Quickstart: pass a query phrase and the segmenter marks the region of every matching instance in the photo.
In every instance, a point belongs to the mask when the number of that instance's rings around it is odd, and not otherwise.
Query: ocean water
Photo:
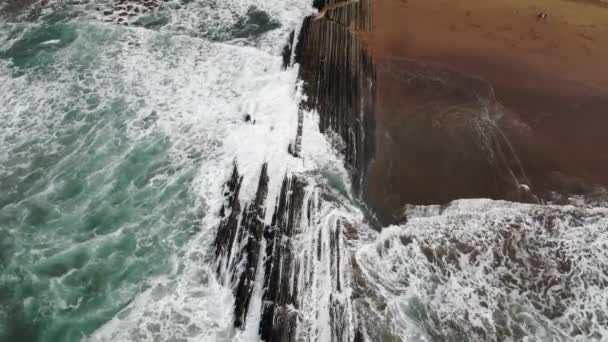
[[[361,270],[374,295],[366,299],[375,330],[383,333],[383,339],[407,341],[604,341],[608,335],[608,293],[605,288],[608,283],[608,210],[601,206],[556,206],[513,203],[483,199],[456,200],[447,206],[410,206],[405,211],[407,223],[385,228],[373,243],[367,244],[357,250],[356,257]]]
[[[0,341],[80,341],[92,334],[152,286],[157,278],[168,282],[179,277],[191,241],[208,227],[203,220],[220,199],[222,182],[229,176],[229,166],[238,156],[244,170],[273,157],[274,149],[256,148],[274,141],[270,131],[287,134],[296,108],[295,71],[281,71],[280,51],[294,25],[310,10],[307,1],[277,1],[258,4],[253,1],[187,1],[161,4],[146,18],[131,18],[148,24],[126,26],[107,21],[102,11],[112,2],[59,1],[46,4],[2,2],[0,25],[0,299]],[[256,116],[256,127],[241,125],[245,112]]]
[[[343,303],[344,334],[353,337],[357,329],[367,341],[533,341],[602,340],[608,338],[608,213],[603,205],[584,201],[568,206],[540,206],[484,200],[462,200],[446,206],[405,207],[404,223],[375,232],[366,221],[362,204],[351,194],[349,175],[332,141],[319,132],[316,112],[303,112],[302,157],[291,157],[287,148],[296,135],[301,94],[297,66],[283,70],[281,52],[289,36],[314,9],[310,0],[210,0],[128,1],[117,7],[118,1],[0,1],[0,342],[75,341],[258,341],[262,285],[256,284],[245,328],[233,328],[234,292],[216,272],[213,243],[220,220],[218,214],[224,200],[221,190],[236,163],[244,177],[240,200],[249,202],[255,195],[262,164],[268,162],[269,186],[267,208],[273,208],[284,176],[294,174],[307,181],[306,200],[314,204],[314,218],[304,226],[293,242],[298,258],[314,269],[311,289],[300,293],[299,329],[308,331],[301,340],[331,341],[332,304]],[[341,275],[333,274],[333,259],[336,254]],[[336,280],[342,285],[339,293],[334,292]],[[244,120],[248,114],[256,123]],[[267,210],[267,224],[273,210]]]

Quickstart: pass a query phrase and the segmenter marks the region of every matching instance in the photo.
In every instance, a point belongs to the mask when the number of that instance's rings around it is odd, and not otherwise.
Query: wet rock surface
[[[226,202],[221,210],[220,215],[223,219],[219,226],[215,244],[219,275],[223,277],[233,289],[236,300],[234,310],[234,327],[244,327],[254,286],[260,251],[260,244],[264,227],[265,203],[268,190],[268,183],[267,164],[263,165],[255,198],[252,204],[245,204],[242,208],[239,199],[239,193],[242,181],[242,176],[238,174],[238,169],[235,164],[230,180],[226,183],[224,191]]]
[[[234,38],[250,38],[280,27],[280,23],[274,19],[267,13],[254,6],[249,8],[244,17],[240,18],[236,24],[232,27],[232,34]]]
[[[260,335],[264,341],[283,341],[296,340],[297,312],[299,305],[297,288],[293,288],[293,282],[297,283],[302,275],[300,271],[300,265],[295,259],[294,243],[293,238],[296,232],[300,227],[298,226],[301,219],[304,197],[304,183],[296,177],[284,179],[271,224],[264,229],[264,237],[266,241],[266,258],[264,262],[265,269],[264,276],[264,289],[262,315],[260,326]]]
[[[242,203],[239,194],[243,178],[236,165],[224,189],[225,203],[220,212],[221,221],[215,242],[218,275],[232,288],[235,297],[234,326],[243,329],[248,325],[246,318],[252,306],[252,297],[256,284],[260,285],[261,306],[258,332],[263,341],[362,341],[363,335],[354,326],[357,317],[350,300],[350,252],[346,246],[347,240],[356,238],[355,228],[337,215],[331,215],[333,202],[324,202],[325,189],[309,184],[296,174],[285,175],[277,199],[267,198],[269,179],[264,165],[253,203]],[[297,38],[294,32],[283,52],[283,66],[288,67],[295,62],[301,65],[300,74],[308,100],[302,103],[298,116],[298,128],[293,141],[287,148],[290,154],[298,158],[302,150],[302,130],[305,110],[318,110],[321,120],[320,129],[341,141],[342,152],[352,173],[355,188],[361,189],[372,152],[373,118],[372,107],[373,66],[356,35],[357,30],[371,29],[371,24],[364,14],[371,6],[367,0],[327,10],[323,20],[317,20],[312,16],[306,19]],[[253,10],[237,26],[237,36],[253,34],[273,23],[270,18]],[[315,2],[319,8],[339,2]]]
[[[221,221],[215,241],[217,272],[224,285],[231,287],[235,298],[234,311],[234,327],[245,329],[256,284],[260,287],[261,306],[259,326],[259,333],[263,341],[284,341],[323,340],[322,336],[331,336],[331,341],[353,341],[350,321],[353,314],[348,296],[344,291],[350,284],[348,277],[348,252],[344,247],[343,229],[346,223],[339,218],[323,218],[321,189],[311,188],[298,175],[284,177],[270,220],[266,220],[266,209],[269,204],[267,166],[263,165],[254,201],[250,203],[240,203],[239,194],[243,179],[236,165],[224,189],[225,203],[220,212]],[[330,331],[322,332],[318,330],[320,326],[328,326]]]
[[[517,63],[475,61],[475,74],[461,64],[440,63],[457,59],[425,59],[379,53],[370,36],[373,19],[370,1],[314,1],[320,13],[305,19],[300,31],[293,34],[282,54],[284,68],[298,62],[306,100],[301,103],[297,135],[287,149],[295,157],[301,156],[303,111],[317,110],[321,129],[344,156],[356,194],[366,200],[383,223],[397,223],[379,233],[377,241],[361,246],[362,231],[342,217],[332,215],[326,189],[308,183],[297,174],[285,175],[277,198],[267,198],[269,178],[263,166],[255,198],[248,204],[238,199],[242,180],[236,166],[226,188],[216,246],[218,273],[235,294],[234,326],[245,330],[256,290],[260,297],[258,333],[264,341],[364,341],[407,340],[454,341],[468,340],[499,341],[518,340],[528,336],[550,336],[557,340],[601,340],[606,326],[605,290],[608,285],[605,247],[608,212],[598,206],[605,202],[607,178],[600,149],[608,145],[595,124],[605,122],[606,97],[599,89]],[[530,204],[483,200],[450,201],[456,198],[488,197]],[[542,206],[547,201],[568,206]],[[408,206],[413,203],[442,205]],[[541,19],[550,23],[554,15]]]
[[[295,61],[301,65],[300,76],[304,83],[304,92],[308,97],[304,108],[317,110],[320,117],[320,128],[322,132],[333,132],[342,139],[342,151],[347,165],[352,173],[353,185],[356,192],[361,191],[367,178],[369,166],[374,154],[374,94],[373,90],[375,73],[371,57],[357,33],[372,30],[371,11],[371,1],[362,0],[357,2],[345,1],[318,1],[313,4],[323,13],[306,18],[301,29],[295,53]]]

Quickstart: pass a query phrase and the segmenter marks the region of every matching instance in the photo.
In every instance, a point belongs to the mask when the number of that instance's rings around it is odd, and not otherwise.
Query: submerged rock
[[[266,12],[259,9],[255,6],[251,6],[248,10],[244,17],[240,18],[238,22],[231,28],[231,35],[235,38],[251,38],[280,27],[281,23],[274,19]]]

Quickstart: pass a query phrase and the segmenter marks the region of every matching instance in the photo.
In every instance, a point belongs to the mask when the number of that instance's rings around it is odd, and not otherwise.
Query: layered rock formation
[[[247,319],[257,283],[260,288],[261,309],[258,332],[264,341],[350,341],[354,340],[353,317],[349,295],[350,280],[344,270],[349,268],[348,256],[342,231],[344,223],[339,217],[332,217],[322,210],[322,189],[308,186],[304,180],[297,176],[285,176],[274,207],[270,224],[266,224],[266,208],[269,204],[267,166],[263,165],[255,198],[252,203],[241,203],[239,195],[243,180],[236,165],[224,189],[225,203],[220,212],[221,220],[215,242],[218,275],[225,285],[232,288],[235,297],[234,314],[234,327],[243,328],[248,324]]]
[[[329,0],[315,2],[315,6],[321,10],[318,15],[306,18],[300,32],[295,53],[295,61],[300,64],[300,76],[304,83],[304,92],[307,96],[307,101],[303,104],[305,108],[318,110],[320,118],[320,128],[322,132],[334,132],[342,141],[338,144],[353,175],[353,185],[356,192],[362,190],[367,177],[369,166],[374,154],[374,84],[375,72],[371,57],[361,37],[362,33],[372,31],[371,0],[348,1]]]
[[[255,284],[260,285],[261,307],[259,326],[259,333],[263,341],[362,341],[350,296],[350,257],[344,234],[346,222],[338,215],[331,214],[333,205],[322,200],[326,190],[309,184],[299,175],[286,175],[277,198],[267,198],[269,178],[266,164],[262,168],[256,194],[252,203],[245,203],[239,198],[243,178],[236,165],[224,188],[225,203],[220,212],[221,219],[215,243],[218,274],[226,286],[232,287],[235,298],[234,327],[245,328],[255,294]],[[371,2],[367,0],[355,1],[320,1],[314,2],[321,14],[306,18],[298,35],[293,34],[283,52],[283,66],[288,67],[294,62],[300,64],[300,77],[303,81],[306,99],[301,105],[296,136],[287,149],[295,157],[300,157],[302,146],[303,110],[317,110],[320,117],[320,130],[334,137],[335,147],[340,149],[351,172],[354,189],[362,190],[374,149],[373,124],[373,87],[374,69],[369,55],[359,38],[359,32],[371,29]],[[266,210],[272,210],[271,220],[267,220]]]
[[[299,63],[305,101],[301,105],[296,136],[287,149],[296,158],[302,153],[303,111],[314,109],[320,114],[320,130],[326,133],[342,153],[351,174],[354,189],[385,222],[408,222],[355,256],[349,240],[356,239],[357,228],[331,212],[335,203],[323,200],[327,190],[308,183],[300,175],[285,175],[280,192],[269,199],[267,165],[262,166],[256,196],[249,204],[239,198],[242,179],[236,166],[225,187],[225,203],[215,245],[218,275],[235,293],[234,326],[240,329],[254,323],[263,341],[355,341],[397,339],[403,334],[395,320],[409,315],[398,310],[415,310],[429,338],[439,340],[452,336],[502,341],[525,335],[520,322],[504,311],[507,306],[516,311],[509,291],[525,293],[521,300],[532,302],[537,318],[556,321],[556,336],[596,336],[595,328],[571,325],[565,303],[574,303],[572,295],[580,286],[573,278],[572,256],[563,245],[555,245],[551,239],[575,234],[585,224],[602,233],[606,214],[516,203],[513,210],[501,210],[505,202],[459,202],[447,207],[418,207],[404,212],[406,205],[446,203],[458,198],[485,197],[535,203],[550,201],[563,203],[569,194],[593,192],[605,201],[602,185],[608,184],[608,161],[603,154],[608,141],[602,131],[607,119],[607,78],[601,71],[594,75],[587,63],[597,66],[608,50],[587,44],[577,53],[570,42],[557,46],[555,33],[564,34],[569,30],[552,22],[558,15],[541,10],[550,3],[539,0],[536,8],[517,1],[499,1],[492,5],[463,1],[453,5],[440,1],[375,1],[373,17],[371,0],[315,1],[320,14],[306,18],[299,32],[293,34],[283,52],[284,67]],[[463,293],[448,293],[454,279],[474,289],[480,304],[470,313],[463,304],[432,307],[433,298],[442,298],[447,302]],[[575,43],[601,41],[604,22],[593,13],[594,27],[576,26],[582,30]],[[401,298],[418,276],[424,302],[408,301],[409,308],[396,307],[390,296]],[[489,279],[496,295],[489,293],[485,283],[470,285],[467,270],[476,267]],[[596,4],[572,2],[559,12],[566,17],[573,8],[604,8]],[[436,221],[421,219],[421,211],[437,210],[436,217],[452,207],[454,211]],[[553,46],[547,55],[536,50],[545,44]],[[410,255],[416,262],[402,262],[403,255]],[[596,285],[603,289],[607,285],[602,277]],[[599,327],[603,316],[592,317]],[[451,236],[461,228],[461,239]],[[436,233],[443,234],[436,244],[433,239]],[[585,321],[577,315],[573,321]]]

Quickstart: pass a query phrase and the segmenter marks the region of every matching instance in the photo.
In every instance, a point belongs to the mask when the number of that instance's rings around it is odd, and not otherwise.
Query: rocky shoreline
[[[498,2],[493,6],[463,0],[457,6],[440,1],[341,1],[331,0],[314,2],[320,13],[306,18],[299,32],[293,32],[283,52],[284,68],[298,63],[305,96],[298,119],[298,131],[288,150],[295,158],[301,154],[303,110],[317,110],[320,118],[320,130],[328,135],[342,154],[350,172],[354,192],[370,207],[382,224],[407,221],[408,205],[445,204],[461,198],[492,198],[516,202],[567,204],[574,193],[605,197],[608,180],[608,158],[602,154],[608,145],[608,136],[601,132],[608,122],[608,74],[590,72],[588,63],[600,69],[599,59],[608,60],[608,50],[600,48],[568,65],[560,52],[570,53],[570,44],[556,46],[540,60],[529,47],[553,39],[536,37],[559,12],[546,13],[537,9],[547,1],[525,7],[522,2]],[[331,341],[362,341],[366,338],[386,338],[388,333],[366,322],[377,313],[368,299],[357,300],[369,290],[352,251],[346,248],[354,227],[340,218],[327,225],[315,224],[323,190],[309,185],[297,175],[286,175],[274,208],[267,208],[269,175],[263,165],[255,198],[251,203],[240,203],[239,194],[242,178],[236,164],[224,190],[225,201],[215,243],[218,275],[235,293],[234,327],[244,328],[256,282],[263,282],[259,332],[263,341],[319,340],[322,334],[312,322],[326,316]],[[525,21],[527,26],[502,30],[521,42],[512,46],[497,38],[477,31],[494,32],[492,16],[503,16],[509,10],[515,22]],[[424,246],[420,251],[430,264],[439,265],[448,257]],[[564,15],[572,8],[604,7],[588,2],[563,5]],[[477,327],[479,336],[502,336],[503,332],[487,331]],[[593,32],[599,34],[608,27],[600,20]],[[272,224],[264,224],[267,210],[272,210]],[[459,30],[452,22],[468,24],[468,30]],[[462,245],[458,253],[470,254],[469,246]],[[427,36],[418,35],[418,24],[425,28]],[[401,243],[407,247],[412,241],[402,237]],[[395,15],[413,20],[395,21]],[[377,250],[392,248],[388,242]],[[476,55],[463,58],[462,51]],[[521,31],[533,36],[521,37]],[[581,73],[572,73],[581,65]],[[477,24],[476,15],[484,19]]]
[[[372,32],[371,0],[361,0],[356,2],[342,1],[316,1],[315,6],[321,11],[319,15],[306,18],[301,29],[295,51],[295,62],[300,65],[300,77],[304,82],[304,92],[308,98],[303,104],[303,108],[318,111],[321,120],[320,129],[323,133],[333,132],[340,138],[339,147],[352,174],[354,191],[360,193],[365,188],[369,167],[374,155],[375,132],[374,121],[374,99],[375,71],[371,56],[360,36],[359,32]]]
[[[351,253],[346,246],[349,223],[339,217],[322,219],[319,212],[323,198],[324,189],[308,185],[305,180],[297,175],[286,175],[274,208],[267,208],[269,178],[266,163],[262,168],[255,198],[252,203],[242,203],[239,194],[243,178],[235,164],[232,175],[224,187],[225,203],[220,212],[221,220],[215,242],[217,273],[227,287],[232,288],[235,300],[233,325],[237,328],[245,327],[256,282],[262,282],[262,305],[259,323],[259,334],[263,341],[305,341],[329,340],[338,342],[364,341],[350,295],[350,263]],[[296,137],[287,148],[290,154],[299,158],[302,145],[303,110],[316,110],[320,117],[320,130],[334,137],[335,147],[339,149],[352,176],[352,185],[355,192],[362,192],[374,151],[373,102],[374,71],[370,56],[356,33],[371,29],[371,1],[363,0],[342,5],[340,1],[315,1],[315,5],[324,16],[314,15],[306,18],[298,34],[292,34],[283,52],[284,68],[298,62],[306,100],[301,103]],[[271,223],[267,225],[263,222],[268,209],[273,211]],[[263,276],[256,278],[260,265],[263,269]],[[327,326],[330,331],[320,331],[319,326]]]

